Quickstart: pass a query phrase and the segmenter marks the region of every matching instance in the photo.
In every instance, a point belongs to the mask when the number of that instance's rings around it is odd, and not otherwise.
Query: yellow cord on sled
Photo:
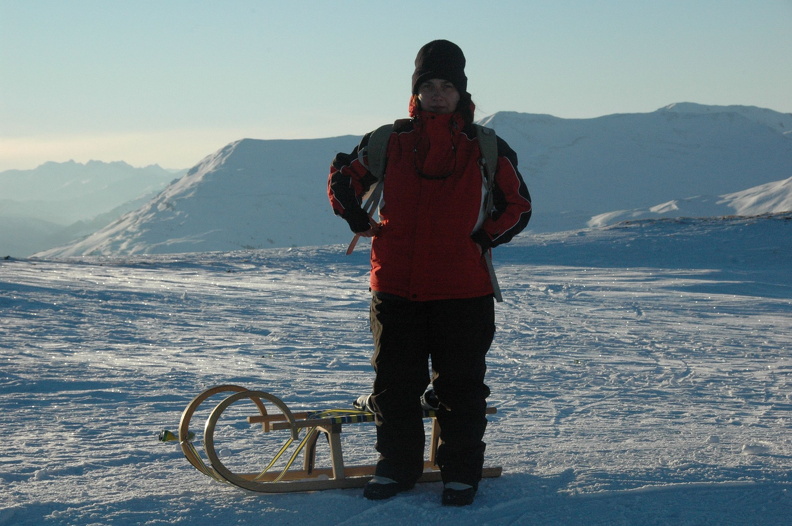
[[[291,467],[305,447],[318,431],[316,427],[305,428],[307,431],[305,436],[300,442],[279,475],[272,482],[279,482],[285,477]],[[356,410],[331,409],[314,413],[310,415],[309,419],[320,419],[336,417],[370,416],[369,412]],[[293,438],[289,438],[261,473],[252,480],[257,481],[262,479],[289,448],[293,442]]]

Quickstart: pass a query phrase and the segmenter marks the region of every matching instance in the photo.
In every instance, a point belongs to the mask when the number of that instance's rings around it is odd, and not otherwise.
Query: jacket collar
[[[434,113],[422,110],[416,109],[412,114],[413,119],[416,129],[420,130],[433,131],[443,129],[447,129],[451,131],[452,135],[455,135],[463,129],[464,125],[464,118],[457,112],[449,114],[442,114]]]

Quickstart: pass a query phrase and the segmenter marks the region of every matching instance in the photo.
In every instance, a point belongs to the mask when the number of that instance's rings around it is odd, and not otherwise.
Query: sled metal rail
[[[221,385],[209,389],[195,397],[185,409],[181,418],[178,435],[164,430],[160,435],[161,441],[178,440],[185,457],[197,469],[209,477],[256,492],[271,493],[310,491],[362,487],[373,477],[376,465],[347,466],[344,461],[341,437],[343,425],[374,422],[374,415],[368,411],[350,410],[307,411],[293,412],[278,398],[266,392],[250,390],[236,385]],[[254,404],[259,414],[246,416],[247,424],[260,424],[263,432],[289,431],[289,436],[266,467],[258,472],[240,472],[222,460],[215,443],[215,436],[221,417],[232,405],[247,400]],[[429,457],[424,463],[424,471],[418,482],[431,482],[442,480],[436,461],[436,454],[440,441],[440,428],[434,411],[424,411],[424,417],[432,420]],[[217,394],[229,394],[212,409],[204,427],[203,445],[206,461],[194,445],[195,435],[190,429],[190,423],[198,407]],[[330,467],[316,467],[317,442],[320,435],[325,435],[329,444]],[[484,467],[483,477],[499,477],[502,472],[502,467]],[[487,414],[496,414],[496,407],[487,407]],[[276,408],[280,412],[268,412],[267,406]],[[274,467],[280,461],[286,467]],[[300,440],[299,436],[302,431],[305,436]],[[302,456],[301,466],[297,461]]]

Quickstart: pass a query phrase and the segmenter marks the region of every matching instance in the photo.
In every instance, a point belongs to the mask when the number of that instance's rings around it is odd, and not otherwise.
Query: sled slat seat
[[[361,414],[348,415],[333,417],[311,418],[311,413],[306,412],[292,413],[295,420],[294,424],[289,423],[287,418],[284,414],[264,415],[256,415],[247,417],[247,421],[252,424],[258,423],[271,424],[270,429],[275,430],[291,429],[294,427],[300,428],[313,427],[321,427],[339,424],[362,423],[374,421],[374,414],[367,412],[361,412]],[[432,410],[425,410],[423,418],[436,418],[436,413]],[[489,405],[486,410],[486,414],[497,414],[497,408]]]

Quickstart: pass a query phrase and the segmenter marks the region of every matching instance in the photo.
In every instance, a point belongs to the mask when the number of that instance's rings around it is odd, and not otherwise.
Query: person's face
[[[424,82],[420,85],[418,94],[422,109],[435,113],[451,113],[455,111],[460,99],[460,95],[454,84],[449,81],[441,79],[431,79]]]

